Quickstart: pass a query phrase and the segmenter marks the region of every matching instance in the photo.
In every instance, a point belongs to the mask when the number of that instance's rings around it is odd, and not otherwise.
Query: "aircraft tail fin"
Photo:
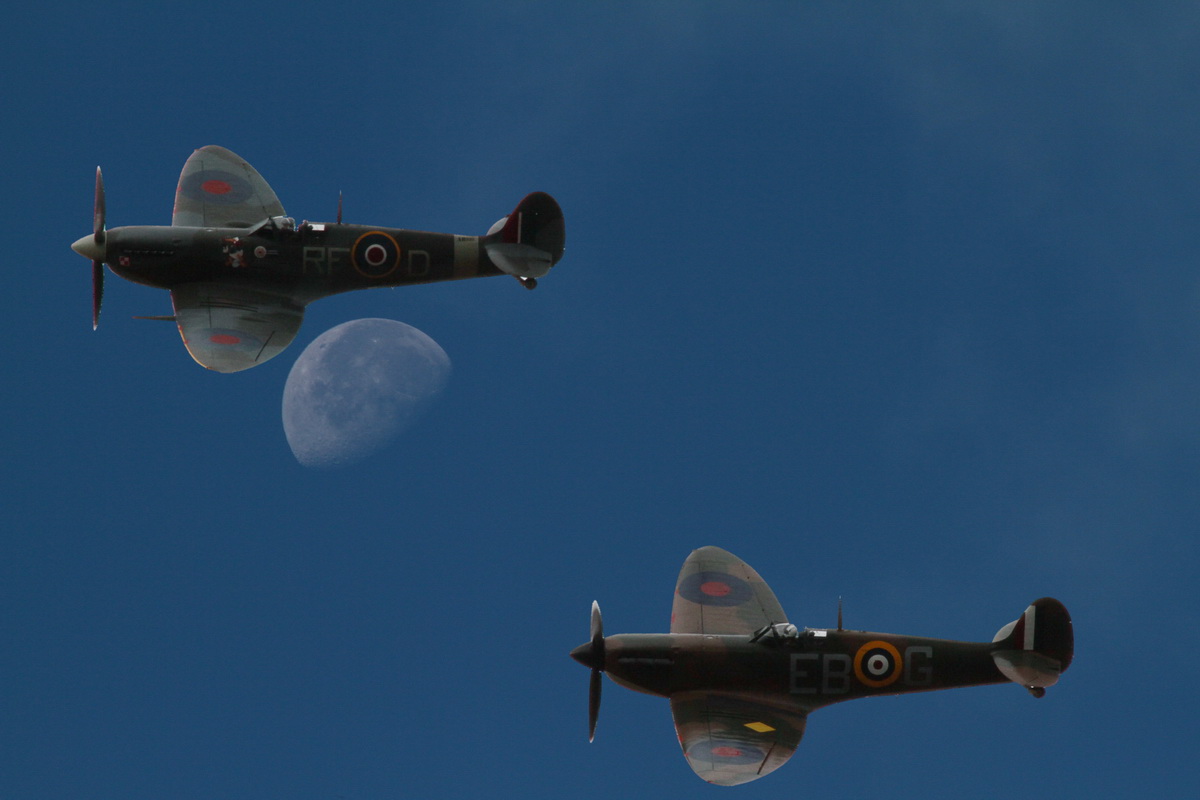
[[[1036,698],[1044,695],[1046,687],[1055,684],[1072,661],[1074,646],[1072,622],[1064,604],[1052,598],[1042,598],[1031,603],[1019,618],[1002,627],[994,637],[992,657],[1001,673],[1014,682],[1026,687]]]
[[[502,271],[522,279],[534,279],[544,276],[562,257],[565,247],[565,220],[558,204],[548,193],[534,192],[525,197],[511,213],[497,221],[483,239],[484,249],[491,261]]]

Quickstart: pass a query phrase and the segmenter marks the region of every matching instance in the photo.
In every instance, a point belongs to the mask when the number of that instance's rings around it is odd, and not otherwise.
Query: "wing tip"
[[[709,558],[730,559],[741,561],[738,557],[723,548],[713,545],[706,545],[692,551],[688,558]]]

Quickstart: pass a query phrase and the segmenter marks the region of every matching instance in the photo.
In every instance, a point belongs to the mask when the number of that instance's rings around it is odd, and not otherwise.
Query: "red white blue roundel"
[[[765,757],[764,751],[754,745],[734,740],[725,740],[714,738],[697,741],[688,750],[686,754],[689,759],[725,764],[742,765],[761,763]]]
[[[213,169],[194,172],[184,178],[180,186],[180,191],[183,196],[200,202],[221,205],[235,205],[245,202],[254,195],[253,189],[244,178],[229,172]]]
[[[701,571],[688,576],[680,583],[678,593],[687,600],[703,605],[727,607],[740,605],[753,598],[753,592],[746,581],[729,573],[713,571]]]
[[[399,265],[401,250],[393,237],[383,232],[373,231],[364,234],[357,239],[351,251],[352,263],[358,272],[368,278],[383,278],[392,273]]]

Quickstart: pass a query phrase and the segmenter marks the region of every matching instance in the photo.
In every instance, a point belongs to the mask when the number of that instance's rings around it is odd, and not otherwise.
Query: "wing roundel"
[[[672,606],[671,633],[698,633],[716,635],[747,635],[768,624],[787,622],[786,616],[771,589],[755,570],[732,554],[718,547],[708,546],[692,552],[686,560],[680,573]]]
[[[754,780],[772,772],[788,760],[797,748],[806,727],[806,716],[794,710],[785,710],[733,694],[709,692],[684,692],[671,695],[672,713],[679,741],[689,765],[705,781],[718,785],[736,785]]]
[[[257,171],[243,159],[223,147],[212,145],[197,149],[185,163],[177,188],[172,226],[245,228],[286,213],[272,189]]]
[[[240,371],[264,363],[285,349],[295,337],[302,323],[304,308],[290,299],[244,287],[209,284],[188,284],[175,288],[171,293],[178,328],[188,351],[197,362],[208,369],[225,373]]]

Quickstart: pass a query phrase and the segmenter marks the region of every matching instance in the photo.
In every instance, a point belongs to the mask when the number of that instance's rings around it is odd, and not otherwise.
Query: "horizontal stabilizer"
[[[492,262],[502,271],[513,276],[527,278],[536,278],[546,276],[553,264],[551,254],[530,245],[511,243],[497,243],[485,243],[485,251]]]

